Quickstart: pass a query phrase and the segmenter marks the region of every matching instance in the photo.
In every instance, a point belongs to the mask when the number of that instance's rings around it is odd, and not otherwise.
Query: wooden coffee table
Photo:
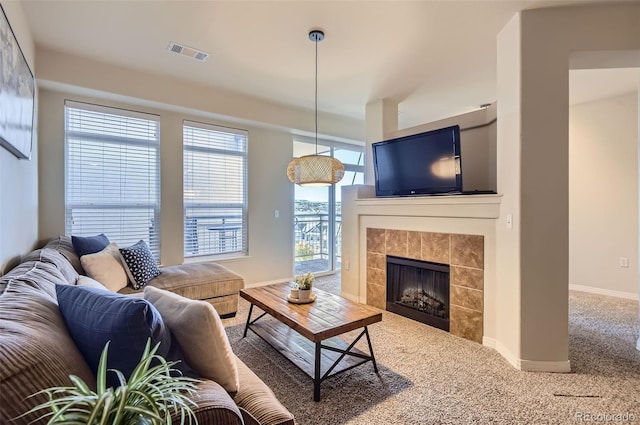
[[[251,303],[243,337],[250,329],[297,366],[314,380],[314,401],[320,401],[320,385],[322,381],[334,375],[371,361],[375,372],[378,371],[367,326],[382,320],[382,315],[379,310],[341,297],[319,289],[312,290],[318,296],[312,304],[294,304],[286,301],[291,287],[289,283],[276,284],[240,290],[240,296]],[[348,343],[335,336],[360,328],[364,328],[354,342]],[[355,344],[365,335],[369,350],[368,354],[356,348]],[[252,320],[254,306],[258,307],[264,312]],[[261,320],[267,313],[270,317]]]

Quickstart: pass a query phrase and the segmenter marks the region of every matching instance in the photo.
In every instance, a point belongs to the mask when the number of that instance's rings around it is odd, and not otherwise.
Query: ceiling
[[[545,0],[405,1],[315,1],[299,0],[277,1],[85,1],[23,0],[24,11],[37,45],[146,72],[163,74],[266,99],[299,108],[313,109],[315,46],[306,36],[311,28],[321,28],[326,34],[325,40],[318,44],[318,106],[320,110],[364,120],[365,104],[388,97],[399,102],[399,128],[405,128],[477,109],[496,100],[496,35],[514,14],[523,9],[593,2],[588,0],[549,1]],[[167,47],[173,41],[211,54],[205,63],[168,52]],[[636,91],[639,79],[637,71],[634,76],[601,80],[595,85],[606,92],[607,82],[616,81],[616,90]],[[572,86],[572,95],[594,87],[593,79],[585,83]]]

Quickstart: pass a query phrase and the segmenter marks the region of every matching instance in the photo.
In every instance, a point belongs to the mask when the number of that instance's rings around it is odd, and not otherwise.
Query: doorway
[[[622,68],[570,70],[569,151],[569,289],[629,299],[638,299],[638,222],[640,215],[638,208],[638,147],[640,143],[639,132],[640,68]]]

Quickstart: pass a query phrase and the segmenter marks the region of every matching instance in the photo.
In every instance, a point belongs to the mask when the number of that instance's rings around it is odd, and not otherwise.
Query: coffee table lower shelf
[[[357,342],[362,336],[366,336],[370,347],[370,342],[367,327],[365,327],[357,338],[350,344],[337,337],[326,339],[320,342],[314,343],[286,325],[271,317],[250,324],[248,328],[260,337],[314,380],[314,401],[320,401],[320,383],[327,378],[348,370],[372,360],[376,374],[378,372],[374,357],[354,347]],[[315,369],[319,365],[319,370]]]

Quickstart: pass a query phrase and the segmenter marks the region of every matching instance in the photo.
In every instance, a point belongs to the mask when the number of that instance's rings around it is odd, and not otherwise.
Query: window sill
[[[243,260],[248,260],[252,258],[248,255],[237,253],[229,253],[231,254],[213,255],[204,255],[200,256],[188,257],[183,260],[184,264],[197,263],[212,262],[212,261],[221,263],[224,262]]]

